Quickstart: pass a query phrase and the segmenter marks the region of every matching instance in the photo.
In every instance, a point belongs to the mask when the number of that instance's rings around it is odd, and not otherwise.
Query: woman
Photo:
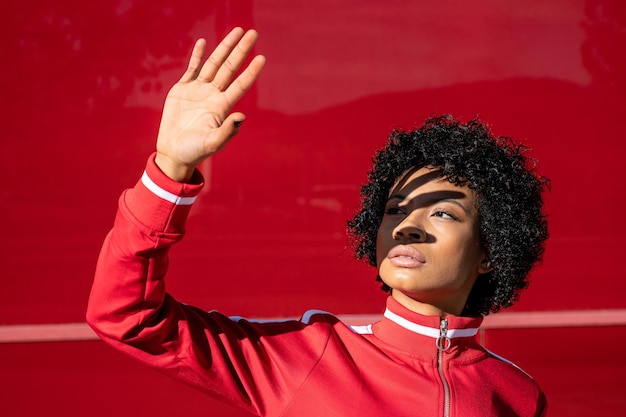
[[[513,303],[533,263],[539,260],[547,234],[540,195],[544,180],[535,176],[520,148],[491,137],[487,129],[476,121],[463,125],[448,117],[432,119],[415,132],[393,132],[387,147],[378,153],[367,184],[363,188],[363,210],[349,223],[359,256],[376,266],[384,289],[390,292],[383,319],[369,326],[348,327],[327,312],[309,311],[298,321],[260,323],[230,318],[179,303],[164,291],[168,249],[183,236],[185,221],[203,182],[196,165],[224,147],[240,128],[245,115],[230,110],[258,78],[266,58],[255,56],[238,77],[234,77],[256,41],[257,33],[236,28],[224,39],[205,62],[205,41],[196,42],[187,71],[167,96],[156,149],[139,184],[122,195],[115,223],[102,248],[87,314],[88,322],[105,341],[135,358],[228,403],[260,416],[544,416],[546,399],[534,381],[520,369],[482,348],[475,337],[483,315]]]

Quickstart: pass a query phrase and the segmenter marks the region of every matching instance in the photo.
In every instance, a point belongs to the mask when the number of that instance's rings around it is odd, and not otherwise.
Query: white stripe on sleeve
[[[178,205],[190,205],[194,203],[197,197],[181,197],[171,193],[163,189],[156,184],[152,180],[148,175],[146,171],[144,171],[141,180],[144,185],[149,190],[154,194],[163,199],[171,203]]]

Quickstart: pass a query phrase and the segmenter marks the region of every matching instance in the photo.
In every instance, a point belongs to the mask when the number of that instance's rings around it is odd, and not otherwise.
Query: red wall
[[[310,307],[350,314],[381,312],[384,296],[374,281],[375,272],[353,260],[345,236],[345,222],[354,212],[373,150],[381,146],[392,127],[411,128],[432,114],[451,113],[466,120],[478,115],[498,134],[519,138],[532,147],[542,173],[552,178],[552,191],[547,198],[551,233],[544,264],[533,274],[533,283],[514,311],[625,308],[622,294],[626,287],[626,189],[622,180],[626,111],[626,3],[616,0],[549,0],[529,2],[494,0],[390,1],[202,1],[196,0],[19,2],[8,0],[0,16],[1,84],[0,189],[1,234],[0,325],[82,322],[94,266],[101,241],[111,225],[119,193],[138,179],[148,154],[153,150],[163,97],[184,68],[193,40],[202,35],[213,45],[231,26],[254,27],[262,34],[256,50],[269,58],[260,82],[238,107],[249,116],[239,137],[203,168],[209,182],[191,216],[188,237],[173,252],[169,290],[182,301],[226,313],[258,317],[297,315]],[[198,394],[137,365],[97,342],[0,344],[0,404],[11,416],[50,415],[169,415],[182,406],[180,415],[232,415]],[[554,415],[598,415],[598,401],[607,406],[602,415],[626,403],[611,380],[626,370],[626,361],[610,356],[612,343],[626,342],[626,329],[619,327],[553,331],[543,330],[492,331],[487,339],[491,348],[527,368],[547,390]],[[243,243],[250,249],[244,260],[230,249]],[[522,335],[530,341],[522,347],[517,342]],[[613,369],[613,377],[604,378],[604,369]]]

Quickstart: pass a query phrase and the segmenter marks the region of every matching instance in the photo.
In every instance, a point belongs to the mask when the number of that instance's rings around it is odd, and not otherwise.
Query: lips
[[[388,253],[387,257],[392,264],[399,267],[409,268],[413,268],[418,267],[422,265],[426,262],[425,258],[419,251],[412,247],[407,245],[397,245],[392,248]]]

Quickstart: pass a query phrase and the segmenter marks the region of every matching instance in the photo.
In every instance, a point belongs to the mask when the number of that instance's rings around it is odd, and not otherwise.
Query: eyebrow
[[[459,195],[459,197],[465,197],[464,193],[453,191],[437,191],[419,195],[416,200],[419,200],[419,206],[423,207],[428,206],[442,202],[452,203],[460,207],[464,212],[469,213],[470,211],[468,207],[452,196],[449,195],[452,194]],[[387,201],[394,199],[406,200],[407,195],[396,193],[391,195],[390,195]]]

